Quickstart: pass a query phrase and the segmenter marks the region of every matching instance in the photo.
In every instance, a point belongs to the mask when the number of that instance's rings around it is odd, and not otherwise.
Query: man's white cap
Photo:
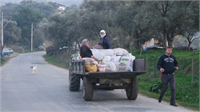
[[[100,33],[104,32],[102,33],[106,34],[105,30],[101,30]]]

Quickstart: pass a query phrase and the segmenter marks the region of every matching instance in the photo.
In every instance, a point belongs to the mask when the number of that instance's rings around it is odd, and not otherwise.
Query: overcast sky
[[[32,1],[43,2],[48,2],[53,1],[64,4],[68,5],[77,4],[75,5],[79,5],[84,1],[82,0],[34,0]],[[19,3],[23,0],[0,0],[0,5],[4,5],[6,3]]]

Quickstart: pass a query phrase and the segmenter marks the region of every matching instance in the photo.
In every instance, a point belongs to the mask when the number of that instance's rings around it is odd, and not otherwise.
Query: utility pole
[[[31,51],[33,51],[33,22],[31,25]]]
[[[3,49],[3,11],[2,13],[2,22],[1,26],[2,24],[1,29],[1,45]]]

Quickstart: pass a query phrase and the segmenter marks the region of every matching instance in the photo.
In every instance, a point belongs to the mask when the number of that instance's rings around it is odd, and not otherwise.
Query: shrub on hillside
[[[46,54],[49,56],[51,56],[55,54],[55,47],[51,46],[50,46],[46,48]]]

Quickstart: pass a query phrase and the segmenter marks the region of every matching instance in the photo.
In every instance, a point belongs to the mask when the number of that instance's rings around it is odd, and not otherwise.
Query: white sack
[[[104,58],[102,59],[104,59],[108,62],[112,61],[111,60],[111,56],[104,56]]]
[[[92,53],[95,58],[99,60],[102,60],[104,58],[105,54],[101,52],[98,51],[100,50],[93,50]]]
[[[99,62],[96,61],[92,62],[93,64],[98,65],[98,63]]]
[[[104,56],[103,61],[102,59],[102,64],[106,64],[107,62],[111,62],[111,56]]]
[[[99,51],[99,49],[89,49],[93,52],[94,51]]]
[[[121,56],[125,56],[130,54],[129,53],[126,49],[120,48],[114,48],[116,49],[112,49],[114,50],[116,55],[118,56],[121,54]],[[119,55],[117,55],[117,54],[118,54]]]
[[[102,61],[102,64],[106,64],[107,62],[106,58],[105,60],[104,58]]]
[[[99,51],[103,53],[107,56],[112,56],[114,53],[113,49],[100,49]]]
[[[116,68],[118,72],[123,72],[128,71],[127,67],[127,63],[121,62],[115,62]]]
[[[105,70],[107,72],[116,72],[116,65],[112,62],[108,62],[104,65],[106,65]]]
[[[116,49],[112,49],[114,50],[114,54],[117,56],[122,56],[123,54],[123,50],[118,48],[114,48]]]
[[[133,71],[133,61],[135,60],[135,56],[134,56],[130,54],[127,56],[122,56],[121,61],[119,62],[123,62],[127,64],[127,67],[128,71]]]
[[[111,61],[115,63],[116,62],[120,62],[121,56],[117,56],[113,55],[111,58]]]
[[[98,62],[96,61],[92,58],[81,58],[81,60],[85,60],[85,62],[90,62],[94,64],[98,65]]]

